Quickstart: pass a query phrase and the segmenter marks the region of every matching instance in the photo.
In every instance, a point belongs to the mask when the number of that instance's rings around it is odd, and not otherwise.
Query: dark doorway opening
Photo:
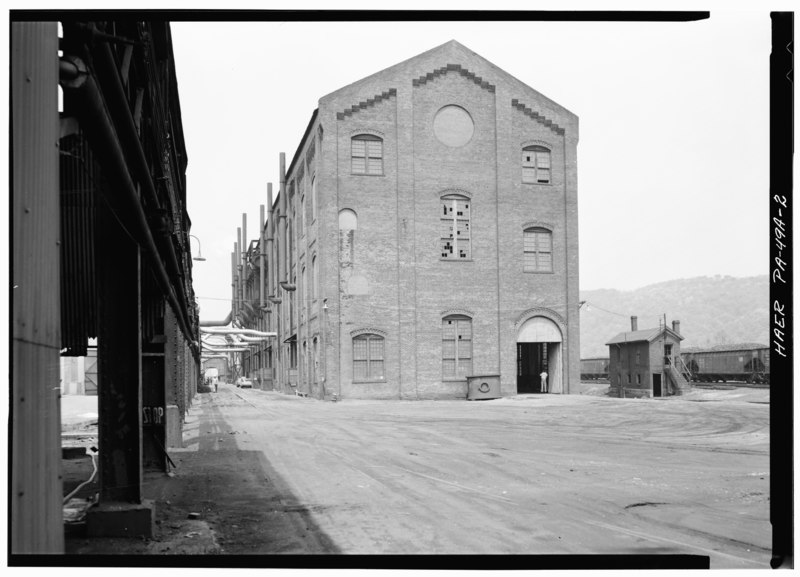
[[[517,343],[517,362],[518,366],[517,381],[517,394],[532,393],[542,393],[540,372],[545,371],[549,373],[548,366],[548,343],[534,343],[525,342],[521,343]]]
[[[653,397],[662,397],[662,374],[653,374]]]

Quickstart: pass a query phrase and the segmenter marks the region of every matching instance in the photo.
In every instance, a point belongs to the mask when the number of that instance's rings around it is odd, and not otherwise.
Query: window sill
[[[556,273],[553,271],[523,271],[524,274],[528,274],[541,275],[539,274],[546,275],[551,275]]]
[[[454,259],[442,258],[440,257],[439,261],[444,262],[472,262],[475,260],[473,259]]]
[[[372,177],[382,177],[386,176],[385,173],[378,174],[364,173],[352,173],[349,175],[357,177],[363,176]]]
[[[527,182],[522,181],[524,182],[521,182],[522,185],[535,186],[539,186],[550,187],[554,186],[554,183],[550,182],[550,183]]]
[[[353,384],[386,384],[386,381],[387,382],[385,378],[381,379],[366,379],[352,380]]]

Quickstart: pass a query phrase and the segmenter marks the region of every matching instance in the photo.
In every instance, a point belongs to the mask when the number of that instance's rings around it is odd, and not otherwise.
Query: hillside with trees
[[[630,316],[638,316],[638,329],[656,328],[665,318],[669,327],[674,319],[681,322],[682,347],[746,343],[769,344],[769,280],[767,275],[741,278],[726,276],[699,277],[662,282],[629,291],[606,289],[581,291],[581,300],[585,302],[581,308],[581,358],[608,356],[608,347],[604,344],[617,334],[631,329]]]

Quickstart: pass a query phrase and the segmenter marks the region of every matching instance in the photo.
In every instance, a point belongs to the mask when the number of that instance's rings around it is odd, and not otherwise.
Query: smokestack
[[[277,260],[274,255],[273,242],[274,220],[274,215],[272,191],[272,183],[268,183],[267,187],[269,216],[267,226],[266,248],[268,256],[267,284],[269,297],[274,297],[276,293],[273,287],[274,281],[274,270]]]
[[[638,320],[637,316],[631,316],[631,331],[635,331],[634,332],[638,330],[638,324],[637,320]]]
[[[288,282],[288,277],[286,270],[286,256],[287,252],[286,247],[287,242],[286,235],[286,224],[287,196],[285,177],[285,153],[281,152],[279,158],[279,165],[280,169],[279,173],[280,179],[279,202],[278,229],[279,254],[278,261],[278,282]]]
[[[265,297],[264,293],[265,279],[265,257],[266,253],[265,216],[265,207],[262,203],[260,206],[260,217],[259,258],[260,281],[259,286],[259,305],[262,309],[265,305]]]
[[[246,213],[242,213],[242,244],[241,242],[243,264],[246,264],[248,259],[248,254],[249,244],[247,238],[247,217]]]
[[[678,320],[673,320],[672,322],[672,326],[673,332],[680,335],[680,321]]]

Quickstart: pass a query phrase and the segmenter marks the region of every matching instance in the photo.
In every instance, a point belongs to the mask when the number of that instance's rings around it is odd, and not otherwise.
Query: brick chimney
[[[672,329],[676,334],[680,334],[680,321],[678,320],[673,320],[672,323]]]
[[[631,331],[635,331],[634,332],[638,330],[638,324],[637,320],[638,320],[637,316],[631,316]]]

